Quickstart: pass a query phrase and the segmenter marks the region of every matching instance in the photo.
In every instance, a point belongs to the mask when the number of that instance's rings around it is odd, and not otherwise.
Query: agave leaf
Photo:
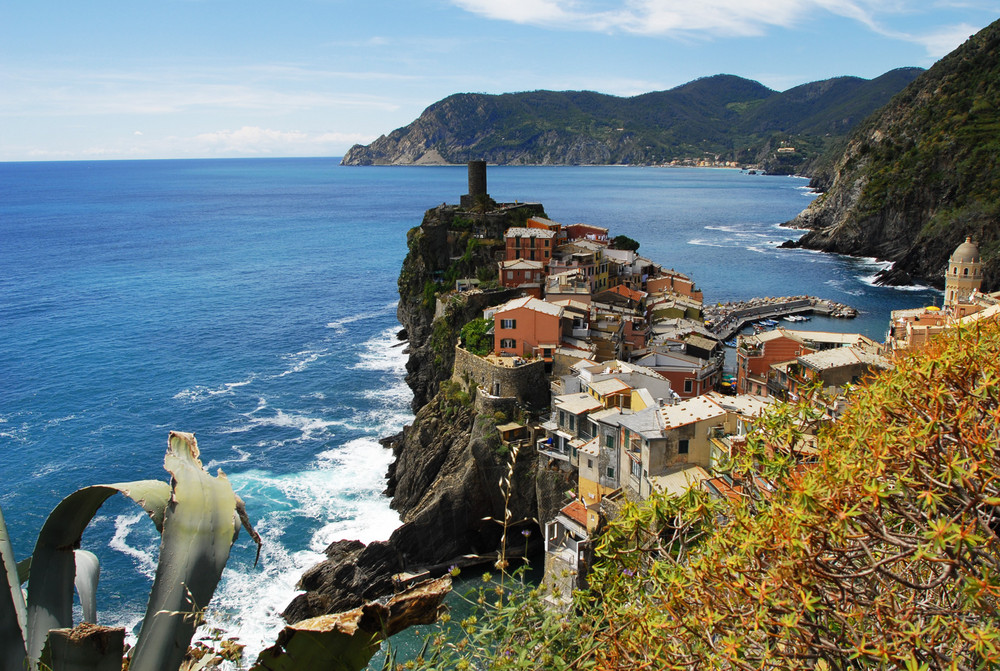
[[[17,578],[21,586],[28,581],[30,575],[31,559],[29,556],[27,559],[17,562]]]
[[[97,624],[97,616],[96,593],[99,579],[100,565],[98,557],[91,552],[84,550],[76,550],[74,554],[75,562],[75,576],[74,585],[79,596],[83,613],[83,621],[88,623]]]
[[[84,623],[72,629],[57,629],[50,632],[42,656],[42,667],[54,671],[121,671],[124,651],[124,628],[101,627],[90,623]]]
[[[25,643],[26,637],[26,607],[18,576],[18,568],[2,512],[0,509],[0,559],[6,584],[0,584],[0,648],[0,669],[23,669],[26,653]]]
[[[341,614],[320,616],[286,626],[281,632],[275,645],[261,652],[250,671],[300,671],[304,669],[324,669],[334,671],[359,671],[366,668],[370,659],[378,650],[382,640],[412,625],[427,624],[436,621],[439,606],[452,587],[450,575],[439,579],[422,582],[395,596],[385,604],[374,602]]]
[[[156,524],[162,525],[163,509],[169,499],[170,485],[161,481],[141,481],[87,487],[74,492],[59,503],[46,520],[38,537],[31,560],[31,574],[28,583],[27,620],[27,653],[32,665],[37,665],[50,629],[72,628],[73,589],[76,572],[75,551],[79,546],[83,532],[102,504],[112,495],[120,492],[131,498],[144,508]]]
[[[172,493],[164,519],[159,562],[144,619],[130,664],[131,671],[171,671],[179,668],[204,609],[208,604],[220,578],[239,528],[235,494],[224,474],[212,478],[202,467],[195,437],[190,433],[171,432],[164,466],[172,475]]]

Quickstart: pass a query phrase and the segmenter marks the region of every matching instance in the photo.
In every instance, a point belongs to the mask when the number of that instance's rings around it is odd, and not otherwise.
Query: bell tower
[[[978,247],[968,236],[965,241],[957,247],[950,258],[945,280],[945,288],[944,307],[954,310],[960,305],[969,303],[971,294],[981,288],[982,282],[982,265]]]

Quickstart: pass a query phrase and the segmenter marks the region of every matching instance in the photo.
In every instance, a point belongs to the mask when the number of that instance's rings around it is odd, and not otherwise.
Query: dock
[[[747,325],[765,319],[774,319],[794,315],[815,314],[840,318],[852,318],[857,316],[857,310],[849,306],[825,299],[809,296],[793,296],[795,297],[760,298],[705,307],[704,312],[707,327],[722,341],[729,340]]]

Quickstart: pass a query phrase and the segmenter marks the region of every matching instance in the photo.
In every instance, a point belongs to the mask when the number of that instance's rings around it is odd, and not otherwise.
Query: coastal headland
[[[581,462],[587,436],[581,427],[568,434],[551,422],[558,417],[552,398],[580,388],[560,378],[580,366],[617,361],[640,376],[654,376],[673,403],[724,388],[721,341],[749,320],[811,312],[849,316],[848,306],[803,296],[706,305],[693,279],[626,249],[614,249],[608,230],[583,224],[564,226],[549,219],[541,203],[496,203],[485,191],[485,165],[470,166],[470,191],[459,205],[443,204],[426,211],[421,224],[407,233],[408,252],[400,270],[398,315],[408,350],[407,383],[413,391],[415,420],[401,432],[382,441],[393,453],[386,491],[403,522],[387,541],[364,544],[349,540],[335,542],[326,549],[327,559],[304,573],[299,585],[304,591],[282,613],[290,622],[347,609],[392,591],[413,575],[435,575],[457,566],[494,562],[504,533],[524,532],[524,542],[506,548],[505,557],[543,552],[543,527],[579,495]],[[534,314],[555,316],[556,331],[533,343],[504,337],[500,329]],[[606,465],[606,456],[594,456],[620,477],[626,464]],[[595,476],[601,496],[617,488]],[[497,311],[528,309],[507,321]],[[476,335],[467,326],[478,323],[492,333]]]

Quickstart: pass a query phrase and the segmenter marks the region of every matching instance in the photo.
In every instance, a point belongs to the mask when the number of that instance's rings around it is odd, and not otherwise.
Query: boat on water
[[[810,318],[805,316],[797,315],[790,315],[783,317],[783,320],[794,323],[799,322],[804,322],[809,320]]]
[[[729,340],[725,340],[723,344],[728,347],[734,348],[737,347],[737,343],[735,339],[731,339]]]
[[[778,322],[772,319],[763,319],[756,322],[759,324],[766,327],[772,327],[777,326]]]

